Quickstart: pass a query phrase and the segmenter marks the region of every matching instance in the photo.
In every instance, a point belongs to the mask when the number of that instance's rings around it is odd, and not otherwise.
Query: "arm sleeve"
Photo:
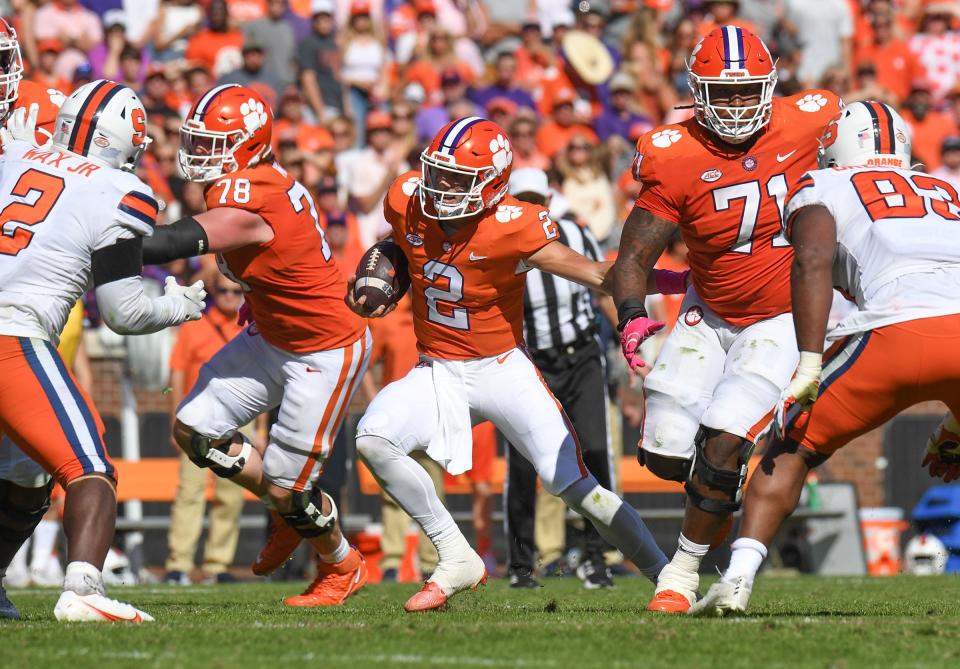
[[[97,287],[95,293],[102,318],[110,328],[119,334],[147,334],[181,323],[187,318],[182,302],[173,296],[164,296],[149,298],[144,292],[140,276],[120,279]]]

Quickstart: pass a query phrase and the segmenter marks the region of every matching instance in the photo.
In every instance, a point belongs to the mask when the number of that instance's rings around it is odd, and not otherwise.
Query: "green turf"
[[[10,591],[25,617],[21,622],[0,621],[0,666],[4,669],[150,667],[173,669],[181,667],[230,668],[315,667],[319,669],[381,667],[551,667],[564,668],[669,667],[677,669],[752,667],[960,667],[960,577],[846,578],[765,578],[759,581],[750,616],[738,619],[706,620],[648,614],[643,610],[653,587],[639,579],[620,579],[613,591],[585,592],[576,579],[547,579],[545,587],[535,591],[512,591],[499,579],[478,593],[461,594],[441,613],[406,615],[400,607],[415,585],[369,585],[343,607],[323,610],[284,609],[280,598],[297,590],[298,584],[252,584],[212,587],[114,588],[110,594],[139,605],[157,618],[158,622],[136,626],[56,623],[51,613],[58,593],[40,590]]]

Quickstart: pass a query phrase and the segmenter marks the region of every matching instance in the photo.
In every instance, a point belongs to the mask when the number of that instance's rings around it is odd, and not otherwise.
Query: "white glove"
[[[40,106],[36,103],[32,103],[27,110],[23,107],[14,110],[8,118],[5,127],[0,128],[0,142],[5,146],[11,141],[21,141],[36,144],[36,123]]]
[[[801,351],[799,363],[791,382],[782,393],[775,409],[774,422],[774,428],[781,439],[785,439],[786,427],[788,418],[787,414],[794,405],[798,405],[803,412],[808,411],[818,396],[822,366],[822,354],[813,352]]]
[[[180,298],[181,303],[185,314],[185,320],[198,320],[201,318],[205,305],[204,301],[207,294],[202,281],[197,281],[193,284],[188,286],[183,286],[177,283],[176,279],[172,276],[168,276],[165,281],[164,296],[169,297]]]

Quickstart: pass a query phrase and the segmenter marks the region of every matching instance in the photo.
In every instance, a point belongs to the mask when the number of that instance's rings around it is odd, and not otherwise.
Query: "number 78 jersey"
[[[423,216],[419,198],[419,173],[411,171],[400,176],[391,186],[384,201],[384,216],[392,227],[394,240],[404,252],[409,265],[415,331],[419,350],[430,357],[452,360],[494,356],[513,349],[523,342],[523,294],[525,285],[524,260],[559,237],[558,230],[543,207],[519,201],[509,195],[475,222],[449,236],[443,232],[438,221]]]
[[[753,140],[735,147],[718,142],[693,119],[653,130],[639,138],[633,176],[643,186],[635,205],[678,225],[689,251],[688,259],[696,292],[716,314],[735,326],[745,326],[790,311],[789,271],[793,253],[781,230],[783,208],[789,184],[817,165],[817,152],[822,131],[841,106],[838,96],[826,91],[811,91],[790,97],[774,99],[769,125]]]

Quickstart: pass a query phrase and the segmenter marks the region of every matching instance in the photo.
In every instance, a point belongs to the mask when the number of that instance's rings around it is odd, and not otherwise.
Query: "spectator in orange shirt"
[[[207,13],[207,26],[189,39],[185,55],[186,59],[197,63],[217,78],[242,66],[241,50],[245,39],[241,31],[229,29],[228,20],[228,10],[224,0],[211,0]]]
[[[355,214],[342,207],[338,197],[338,186],[335,176],[323,176],[316,185],[316,203],[319,211],[321,225],[324,229],[331,249],[344,276],[348,276],[354,272],[366,250],[363,244],[358,223]]]
[[[858,71],[861,67],[872,65],[876,73],[876,82],[893,96],[896,104],[906,99],[910,92],[911,82],[922,74],[916,57],[906,42],[894,37],[894,17],[892,8],[888,5],[879,4],[877,10],[868,14],[868,19],[872,28],[873,40],[857,49],[854,59],[854,66]]]
[[[547,70],[554,66],[556,58],[554,49],[543,39],[540,24],[536,21],[524,23],[521,29],[521,38],[522,42],[515,52],[517,63],[516,79],[519,86],[529,91],[539,90]]]
[[[61,42],[56,39],[47,39],[38,41],[37,48],[39,55],[37,66],[31,74],[31,79],[45,88],[53,88],[66,93],[71,90],[71,84],[65,79],[56,73],[55,69],[58,58],[63,49]]]
[[[424,91],[427,97],[427,104],[442,104],[441,77],[444,72],[453,71],[457,72],[462,82],[468,85],[473,84],[474,76],[472,70],[459,60],[453,48],[452,39],[449,33],[439,28],[431,32],[426,48],[407,69],[404,76],[405,83],[418,83]]]
[[[288,86],[285,90],[280,102],[278,115],[274,123],[273,139],[275,149],[281,141],[294,141],[299,149],[304,153],[308,155],[320,150],[332,150],[334,146],[332,135],[326,128],[307,122],[304,118],[304,99],[299,89],[294,86]]]
[[[705,36],[716,28],[732,25],[755,34],[760,34],[758,28],[751,22],[737,16],[740,6],[740,0],[707,0],[704,4],[705,8],[709,13],[697,28],[701,37]]]
[[[513,169],[534,168],[546,171],[551,165],[551,160],[538,149],[535,140],[537,123],[532,116],[520,116],[514,120],[509,129],[509,136],[513,149]]]
[[[552,119],[539,127],[536,134],[536,144],[539,151],[552,160],[575,137],[580,136],[592,143],[597,143],[598,139],[593,130],[588,126],[578,121],[574,105],[578,100],[576,93],[570,87],[556,91],[553,96]]]
[[[243,329],[237,322],[237,314],[243,299],[243,292],[240,286],[218,273],[212,291],[213,305],[200,320],[186,323],[180,329],[170,357],[171,412],[175,413],[176,407],[196,381],[201,367],[223,346]],[[180,452],[180,478],[171,512],[171,522],[168,537],[169,554],[166,564],[166,583],[174,585],[188,585],[203,524],[207,480],[211,476],[208,470],[199,468]],[[204,553],[203,571],[209,580],[220,583],[235,581],[227,570],[232,565],[239,535],[239,517],[243,504],[244,490],[228,479],[212,476],[214,484],[214,498],[210,518],[210,527]],[[256,444],[265,436],[251,423],[240,430]],[[261,429],[265,430],[265,419],[261,416],[257,421]]]
[[[958,134],[958,128],[951,115],[947,113],[936,111],[932,108],[933,101],[931,84],[926,80],[917,80],[912,84],[912,89],[900,113],[911,128],[913,154],[917,160],[925,164],[927,171],[932,171],[940,165],[940,152],[943,142],[947,137]]]

